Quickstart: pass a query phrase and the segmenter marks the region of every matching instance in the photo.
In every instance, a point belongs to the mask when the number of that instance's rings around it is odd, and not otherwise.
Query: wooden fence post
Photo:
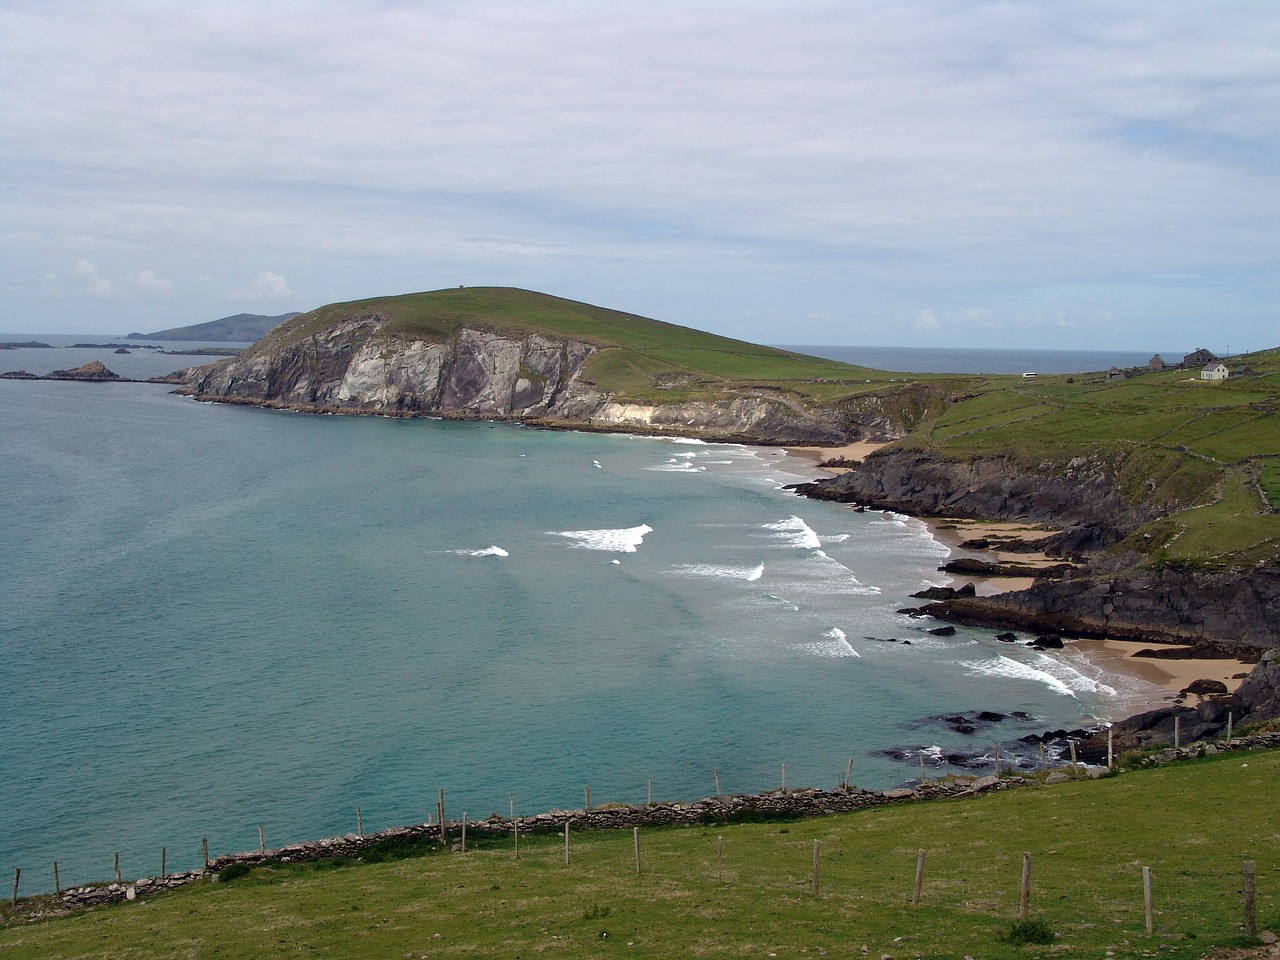
[[[1142,870],[1143,876],[1143,886],[1145,921],[1145,928],[1147,937],[1153,935],[1153,914],[1150,866],[1143,866]]]
[[[639,840],[639,827],[633,827],[633,841],[635,864],[635,868],[638,876],[641,872],[640,845]]]
[[[513,819],[514,853],[514,858],[518,860],[519,858],[519,824],[518,820]]]
[[[465,809],[462,814],[461,841],[461,852],[466,853],[466,839],[467,817]]]
[[[647,806],[652,806],[652,781],[651,777],[648,781],[647,800]]]
[[[1031,879],[1031,866],[1032,858],[1030,853],[1024,853],[1021,887],[1019,915],[1019,920],[1025,920],[1028,914]]]
[[[263,824],[258,824],[258,829],[260,844],[260,853],[265,855],[265,837]]]
[[[356,809],[357,821],[357,832],[358,836],[363,837],[362,818],[361,808],[358,804]]]
[[[715,794],[717,797],[721,796],[720,778],[718,768],[714,768],[715,786]]]
[[[1040,762],[1041,769],[1045,769],[1047,766],[1046,752],[1042,741],[1039,746],[1041,764]]]
[[[921,898],[922,884],[926,854],[925,849],[920,849],[918,852],[916,872],[911,905],[918,908]]]
[[[851,778],[853,762],[853,758],[851,756],[848,761],[844,783],[844,790],[846,793],[849,791],[851,783]]]
[[[61,894],[58,861],[53,861],[53,869],[55,884],[55,895],[60,896]]]
[[[447,834],[445,814],[445,808],[444,791],[441,787],[439,790],[437,811],[438,809],[438,819],[440,827],[441,841],[442,846],[447,846]]]
[[[1174,721],[1174,749],[1180,749],[1180,717],[1175,716]]]
[[[1000,765],[1000,754],[999,743],[997,740],[994,745],[995,774],[998,780],[1001,774]]]
[[[820,853],[820,841],[815,839],[813,842],[812,865],[812,892],[815,897],[820,895],[819,869]]]
[[[584,787],[584,798],[585,796],[584,807],[585,811],[590,812],[591,807],[590,790],[589,784]]]
[[[116,883],[122,883],[119,861],[119,854],[117,850],[114,856],[114,874]]]
[[[564,859],[565,865],[569,865],[570,861],[570,824],[567,819],[564,824]]]
[[[782,765],[781,786],[781,790],[783,794],[787,793],[787,786],[786,765],[784,762]]]
[[[1228,712],[1227,737],[1227,745],[1229,748],[1232,744],[1233,736],[1233,712]]]
[[[1110,771],[1113,767],[1114,760],[1113,737],[1113,726],[1108,725],[1107,734],[1107,767]]]
[[[12,904],[16,906],[18,899],[18,894],[21,871],[21,867],[16,867],[12,895]]]
[[[208,844],[207,836],[202,838],[202,852],[203,868],[206,872],[209,867]]]
[[[918,756],[920,771],[920,783],[922,787],[925,784],[926,778],[925,772],[924,751],[922,747],[918,752]]]
[[[1075,741],[1069,741],[1070,754],[1072,769],[1072,778],[1078,777],[1079,772],[1078,770],[1077,751]]]
[[[722,834],[717,837],[717,872],[716,876],[717,882],[721,882],[722,878],[723,851],[724,847],[724,839]],[[15,882],[15,891],[16,889],[16,880]]]
[[[1256,917],[1255,874],[1255,863],[1251,860],[1246,860],[1243,866],[1243,898],[1245,935],[1252,938],[1257,936]]]
[[[161,870],[160,874],[162,880],[167,874],[167,848],[162,845],[161,860]]]

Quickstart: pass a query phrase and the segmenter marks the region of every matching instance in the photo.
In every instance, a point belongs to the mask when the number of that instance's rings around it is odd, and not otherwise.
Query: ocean
[[[1104,675],[1070,650],[1057,655],[997,642],[991,631],[964,627],[945,639],[900,612],[913,592],[949,579],[936,569],[949,554],[916,519],[799,499],[784,486],[816,476],[812,462],[772,448],[541,430],[502,424],[305,415],[179,399],[165,385],[0,381],[0,571],[5,585],[0,650],[0,869],[22,868],[23,891],[51,888],[55,859],[65,886],[108,877],[117,850],[125,876],[154,875],[164,846],[169,870],[199,866],[202,836],[213,853],[256,849],[260,822],[270,846],[354,831],[359,806],[365,831],[425,820],[442,788],[451,817],[581,807],[586,786],[596,802],[697,798],[715,792],[753,792],[788,785],[836,786],[851,759],[854,784],[882,788],[912,782],[923,750],[932,776],[949,770],[946,755],[1119,713],[1153,689],[1142,681]],[[121,374],[146,377],[189,364],[189,357],[97,354]],[[55,369],[85,362],[65,350],[0,352],[0,368]],[[956,733],[942,717],[984,709],[1027,716]]]

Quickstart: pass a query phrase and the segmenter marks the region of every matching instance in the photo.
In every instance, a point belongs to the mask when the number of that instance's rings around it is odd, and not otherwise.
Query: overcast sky
[[[522,286],[764,343],[1241,350],[1280,345],[1280,3],[1261,2],[986,2],[614,0],[241,2],[6,0],[0,10],[0,330],[120,333],[464,284]]]

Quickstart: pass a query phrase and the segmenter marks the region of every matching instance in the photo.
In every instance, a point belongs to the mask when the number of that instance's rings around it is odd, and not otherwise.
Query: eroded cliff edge
[[[461,326],[444,338],[426,339],[396,335],[387,316],[374,312],[348,318],[298,338],[261,341],[237,357],[181,373],[184,385],[177,391],[202,400],[254,404],[302,411],[520,421],[532,425],[594,430],[666,433],[743,442],[840,444],[869,435],[888,437],[905,435],[925,412],[943,402],[937,391],[924,384],[892,391],[896,399],[873,395],[818,408],[783,390],[761,384],[695,392],[672,388],[670,402],[639,401],[604,388],[588,374],[588,361],[607,348],[589,340]]]
[[[1049,553],[1083,562],[1083,567],[1064,576],[1037,580],[1029,589],[986,597],[959,596],[925,605],[920,612],[954,622],[1084,636],[1253,648],[1280,647],[1280,568],[1273,560],[1246,566],[1162,562],[1128,547],[1129,538],[1143,536],[1138,530],[1171,509],[1148,484],[1141,499],[1126,493],[1125,462],[1106,455],[1076,457],[1066,462],[1023,463],[1012,457],[947,458],[933,451],[883,449],[849,473],[797,487],[804,496],[902,512],[925,518],[958,517],[1046,524],[1062,532],[1040,543]]]

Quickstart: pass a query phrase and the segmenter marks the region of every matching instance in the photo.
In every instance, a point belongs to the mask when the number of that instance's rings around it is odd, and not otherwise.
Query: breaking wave
[[[573,541],[572,547],[577,548],[613,552],[634,553],[642,543],[645,536],[654,530],[646,524],[630,528],[604,529],[572,531],[548,531],[549,535],[564,537]]]

